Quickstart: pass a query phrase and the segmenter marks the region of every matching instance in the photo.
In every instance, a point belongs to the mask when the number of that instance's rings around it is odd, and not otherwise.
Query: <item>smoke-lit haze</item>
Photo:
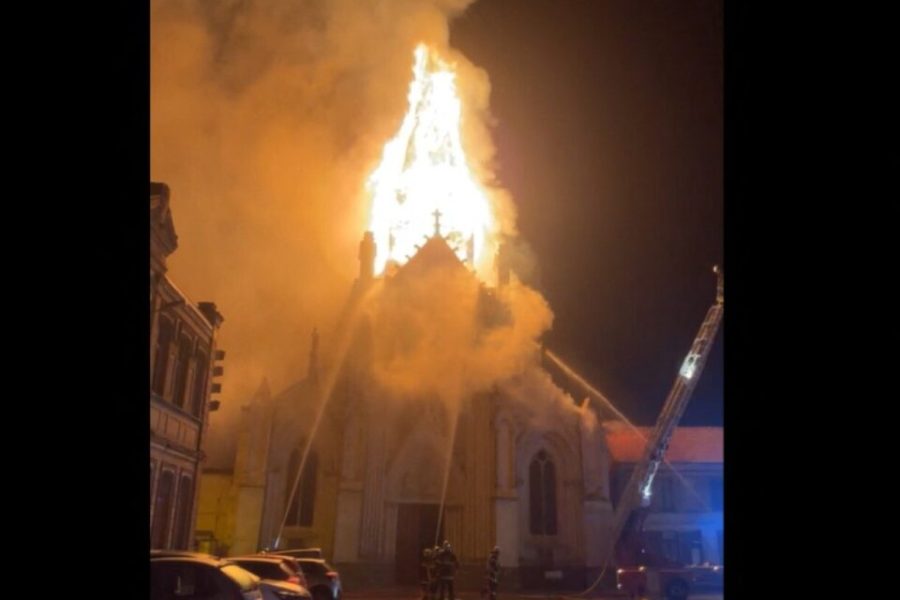
[[[490,89],[487,74],[448,47],[448,21],[469,6],[471,0],[273,0],[268,2],[155,0],[151,7],[151,178],[169,184],[179,249],[170,259],[170,276],[194,301],[213,300],[225,317],[219,343],[227,352],[222,409],[212,417],[213,429],[226,426],[265,376],[276,391],[305,374],[311,330],[318,325],[325,349],[358,268],[358,244],[369,218],[370,200],[364,185],[406,111],[414,47],[425,42],[455,65],[463,111],[463,145],[474,174],[491,195],[500,232],[515,235],[515,214],[508,196],[494,180],[488,104]],[[482,342],[483,355],[469,355],[452,381],[427,378],[446,386],[463,385],[457,375],[464,372],[467,386],[478,388],[511,375],[536,353],[535,339],[548,328],[553,316],[543,299],[529,288],[518,286],[505,301],[514,314],[514,323]],[[471,350],[470,339],[454,347],[442,339],[427,339],[428,352],[407,363],[394,361],[383,375],[395,383],[459,358],[458,350]],[[466,319],[469,304],[454,305],[446,295],[434,301],[447,310],[433,313]],[[472,330],[438,327],[442,335],[451,330],[463,338]],[[435,353],[441,360],[420,360]]]
[[[267,375],[275,390],[305,371],[310,332],[316,324],[327,331],[341,306],[357,268],[356,249],[368,216],[363,184],[404,109],[413,47],[422,40],[440,47],[447,43],[447,17],[463,9],[469,2],[371,1],[350,0],[245,2],[159,0],[152,3],[151,88],[151,177],[169,184],[180,248],[171,258],[171,276],[195,301],[213,299],[226,317],[220,344],[228,350],[223,411],[229,414]]]

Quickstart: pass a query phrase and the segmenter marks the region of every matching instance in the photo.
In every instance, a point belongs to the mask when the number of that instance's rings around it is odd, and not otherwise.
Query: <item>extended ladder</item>
[[[610,549],[614,549],[632,514],[640,506],[649,506],[654,478],[664,457],[673,434],[684,412],[703,369],[713,341],[721,322],[724,308],[724,285],[722,270],[715,266],[713,270],[717,275],[717,295],[704,320],[663,407],[653,432],[646,445],[642,456],[631,475],[621,496],[614,516]],[[639,518],[631,523],[643,521]]]

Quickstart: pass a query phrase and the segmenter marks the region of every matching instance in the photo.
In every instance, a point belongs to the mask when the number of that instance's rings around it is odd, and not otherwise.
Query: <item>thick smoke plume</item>
[[[332,326],[356,271],[356,246],[365,227],[368,207],[362,186],[405,109],[412,48],[421,41],[445,49],[448,41],[448,19],[464,10],[471,0],[294,0],[248,1],[154,0],[151,6],[151,178],[170,184],[179,249],[170,259],[170,276],[195,300],[215,300],[226,318],[220,342],[228,351],[222,410],[214,415],[213,428],[237,414],[238,405],[268,376],[275,391],[304,373],[312,328]]]
[[[169,184],[180,249],[170,258],[170,276],[194,301],[214,300],[225,317],[219,344],[228,351],[222,409],[211,421],[212,440],[238,416],[238,408],[266,376],[275,391],[305,375],[312,328],[321,328],[324,347],[357,272],[358,243],[368,221],[369,202],[364,183],[378,161],[385,142],[393,136],[405,110],[413,47],[424,42],[456,63],[465,115],[463,136],[466,154],[476,175],[492,196],[499,232],[509,239],[516,235],[512,201],[494,180],[488,101],[491,86],[485,73],[448,47],[449,20],[463,11],[473,0],[154,0],[151,6],[151,178]],[[513,319],[482,334],[469,321],[479,310],[477,286],[451,277],[439,282],[416,284],[411,296],[441,319],[437,324],[408,323],[420,340],[419,352],[410,353],[408,348],[382,348],[381,378],[402,390],[426,381],[436,394],[456,396],[508,378],[536,361],[537,339],[550,325],[553,316],[541,295],[522,285],[512,285],[499,300]],[[379,303],[387,321],[393,318],[386,302]],[[375,338],[385,345],[395,337]]]
[[[450,400],[470,394],[489,391],[493,385],[515,376],[537,361],[539,349],[536,340],[552,323],[552,314],[544,299],[535,291],[516,283],[487,292],[471,274],[457,265],[449,264],[423,270],[391,282],[377,301],[377,308],[372,318],[375,374],[381,383],[402,395],[434,395]]]

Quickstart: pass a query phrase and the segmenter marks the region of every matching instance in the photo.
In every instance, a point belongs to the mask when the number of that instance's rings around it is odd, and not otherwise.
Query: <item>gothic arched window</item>
[[[540,450],[530,464],[529,472],[530,496],[530,533],[537,535],[555,535],[557,531],[556,504],[556,481],[555,466],[545,450]]]
[[[297,526],[311,526],[313,522],[314,507],[316,494],[317,456],[316,451],[310,451],[300,480],[292,499],[290,498],[296,479],[302,454],[298,447],[291,455],[288,473],[287,492],[290,503],[290,508],[288,513],[287,524]]]

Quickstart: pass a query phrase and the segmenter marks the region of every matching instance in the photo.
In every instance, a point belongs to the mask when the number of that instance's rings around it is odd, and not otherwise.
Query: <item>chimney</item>
[[[376,248],[373,235],[371,231],[366,231],[360,244],[359,254],[360,268],[359,277],[361,281],[369,281],[373,278],[374,272],[374,261]]]
[[[211,325],[216,328],[220,327],[225,318],[218,312],[215,302],[199,302],[197,306],[200,311]]]

